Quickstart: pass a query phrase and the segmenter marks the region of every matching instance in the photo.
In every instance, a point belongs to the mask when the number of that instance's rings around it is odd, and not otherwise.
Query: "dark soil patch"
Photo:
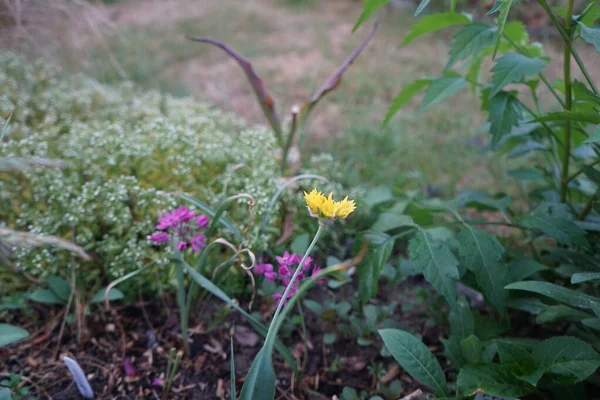
[[[74,399],[81,398],[62,360],[63,355],[77,360],[87,374],[97,399],[162,399],[162,387],[156,385],[156,379],[164,379],[170,348],[181,349],[181,342],[177,308],[168,301],[156,301],[111,308],[95,307],[81,327],[81,339],[77,340],[77,323],[67,324],[59,344],[59,333],[64,314],[59,307],[32,306],[29,312],[15,315],[13,322],[28,329],[32,334],[27,340],[0,351],[0,376],[5,377],[11,372],[23,373],[22,384],[28,385],[38,399]],[[277,353],[274,362],[278,378],[277,398],[290,399],[311,399],[328,398],[341,393],[344,385],[376,394],[375,382],[367,367],[376,361],[384,363],[394,378],[402,381],[407,394],[418,386],[411,378],[398,368],[391,358],[383,358],[379,355],[380,341],[373,335],[373,346],[358,346],[355,339],[342,339],[331,345],[323,344],[323,335],[336,328],[310,311],[305,310],[307,337],[305,342],[300,328],[294,329],[284,341],[304,369],[297,377]],[[236,388],[240,389],[246,374],[263,341],[238,313],[228,312],[216,299],[210,299],[197,306],[190,325],[192,344],[191,356],[183,359],[168,399],[230,399],[230,367],[229,342],[233,334],[236,372]],[[399,305],[394,312],[393,318],[412,331],[422,333],[433,350],[441,350],[438,337],[444,333],[435,328],[426,329],[423,324],[427,317],[427,304],[422,304],[405,313]],[[413,279],[381,292],[380,299],[405,301],[413,296],[413,287],[422,285],[419,280]],[[311,295],[316,301],[333,295],[349,297],[354,289],[349,285],[344,290],[333,292],[323,288],[316,288]],[[272,314],[271,304],[262,304],[259,308],[266,317]],[[340,366],[333,373],[326,370],[337,356]],[[135,368],[127,375],[125,368],[126,362]]]

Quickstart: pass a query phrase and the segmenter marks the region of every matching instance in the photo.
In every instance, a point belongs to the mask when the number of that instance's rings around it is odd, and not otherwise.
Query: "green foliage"
[[[367,233],[363,238],[369,242],[369,249],[364,259],[357,268],[359,279],[359,293],[360,297],[363,301],[367,301],[377,293],[378,289],[378,279],[381,273],[382,268],[389,257],[392,251],[394,244],[394,238],[384,233],[372,232],[374,233]]]
[[[409,251],[412,259],[415,263],[416,267],[419,272],[423,273],[425,277],[448,302],[453,308],[456,304],[456,294],[455,283],[459,280],[458,261],[448,247],[442,242],[433,238],[430,233],[421,230],[410,240]]]
[[[468,17],[462,14],[453,12],[449,12],[445,13],[438,13],[429,15],[424,17],[415,24],[410,32],[401,44],[405,46],[414,40],[428,33],[430,33],[452,26],[467,24],[471,22]]]
[[[446,378],[437,360],[425,345],[411,334],[404,331],[389,329],[385,329],[379,331],[384,343],[399,364],[413,377],[429,387],[439,396],[448,396]]]
[[[2,323],[0,326],[0,348],[21,340],[29,336],[29,333],[25,330],[21,328],[11,325]]]
[[[522,398],[544,397],[551,394],[558,398],[585,398],[585,384],[600,366],[598,350],[600,324],[600,299],[597,295],[600,263],[598,253],[600,173],[597,168],[600,132],[600,94],[580,56],[575,41],[580,38],[599,48],[597,29],[592,25],[600,13],[600,6],[590,1],[579,16],[576,9],[556,9],[567,23],[561,24],[544,0],[540,2],[564,42],[564,79],[553,85],[543,74],[548,61],[540,44],[532,43],[523,24],[506,21],[514,0],[497,0],[490,13],[500,12],[495,27],[479,21],[456,23],[463,26],[455,35],[445,70],[439,78],[419,79],[405,86],[385,115],[385,123],[420,90],[427,87],[422,109],[440,102],[470,84],[488,118],[489,149],[512,164],[506,175],[518,181],[521,191],[513,201],[507,188],[497,188],[494,194],[466,191],[455,199],[419,201],[418,212],[405,206],[400,213],[383,213],[374,225],[380,230],[404,236],[412,235],[412,220],[422,226],[409,241],[408,249],[414,266],[449,304],[449,337],[441,338],[445,355],[457,373],[456,398],[491,396]],[[456,12],[431,14],[418,21],[407,38],[405,44],[422,35],[449,26],[448,17]],[[526,338],[536,332],[527,324],[511,327],[513,309],[533,314],[532,323],[545,325],[550,338],[540,342]],[[585,78],[585,83],[571,79],[571,57]],[[486,306],[496,311],[484,317],[474,307],[484,298]],[[487,58],[495,58],[500,55],[487,75],[481,72]],[[470,296],[473,307],[462,297],[456,300],[457,289]],[[431,387],[430,376],[414,377]],[[405,369],[406,355],[394,355]],[[520,334],[523,338],[497,337],[505,334]],[[557,336],[564,329],[573,336]],[[449,69],[462,62],[455,72]]]

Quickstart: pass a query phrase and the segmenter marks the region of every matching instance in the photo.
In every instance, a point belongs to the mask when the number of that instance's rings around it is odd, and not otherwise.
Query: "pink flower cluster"
[[[158,223],[155,228],[159,231],[150,236],[150,240],[156,243],[164,243],[169,241],[173,237],[177,242],[175,246],[177,250],[181,251],[191,247],[193,251],[197,253],[206,246],[206,235],[197,232],[200,230],[204,230],[210,222],[209,218],[203,214],[196,216],[195,212],[184,206],[180,207],[172,211],[164,213],[159,219]]]
[[[279,265],[277,268],[270,264],[265,263],[257,264],[254,269],[254,273],[258,275],[263,275],[267,280],[280,283],[284,286],[281,291],[272,295],[277,301],[277,305],[281,300],[284,292],[303,256],[296,254],[291,254],[286,251],[283,256],[277,256],[276,259]],[[312,264],[312,259],[309,255],[306,260],[293,285],[288,293],[287,298],[283,301],[286,301],[294,295],[298,290],[299,283],[307,276],[313,276],[317,274],[321,271],[320,267]],[[324,280],[319,280],[319,284],[324,283]]]

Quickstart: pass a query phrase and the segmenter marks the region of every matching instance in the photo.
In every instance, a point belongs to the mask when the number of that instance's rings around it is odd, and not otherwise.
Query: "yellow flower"
[[[337,202],[333,200],[333,193],[330,193],[328,197],[326,197],[315,189],[314,189],[309,193],[304,192],[304,197],[311,216],[318,218],[324,218],[333,220],[339,217],[341,218],[345,218],[355,210],[355,204],[353,200],[348,200],[348,197],[341,201]]]

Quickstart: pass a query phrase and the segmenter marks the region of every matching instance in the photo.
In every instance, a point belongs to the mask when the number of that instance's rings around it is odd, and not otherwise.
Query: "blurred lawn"
[[[179,96],[192,95],[216,104],[226,110],[238,113],[252,123],[265,123],[243,74],[237,65],[218,49],[185,40],[183,35],[205,35],[224,41],[250,59],[283,110],[306,100],[336,68],[362,39],[369,24],[352,33],[351,29],[362,8],[361,2],[346,0],[319,2],[308,0],[250,0],[242,4],[212,0],[203,1],[203,10],[188,13],[184,10],[140,21],[126,15],[135,10],[130,1],[116,5],[118,34],[104,36],[102,43],[94,42],[77,51],[65,47],[59,56],[70,71],[84,71],[103,82],[117,82],[124,79],[115,64],[121,67],[127,78],[145,87],[159,89]],[[344,164],[349,184],[363,183],[420,189],[447,196],[452,195],[459,187],[486,188],[505,185],[501,165],[489,159],[484,150],[487,137],[477,130],[486,121],[483,113],[473,112],[479,105],[467,91],[424,112],[419,111],[419,96],[399,112],[385,129],[381,127],[382,120],[393,98],[405,84],[424,76],[439,76],[447,59],[449,30],[442,35],[429,35],[404,48],[398,46],[414,22],[411,10],[398,9],[387,15],[377,35],[344,77],[342,85],[315,108],[307,125],[308,139],[303,142],[303,151],[332,153]],[[152,7],[153,0],[144,1],[144,7]]]

